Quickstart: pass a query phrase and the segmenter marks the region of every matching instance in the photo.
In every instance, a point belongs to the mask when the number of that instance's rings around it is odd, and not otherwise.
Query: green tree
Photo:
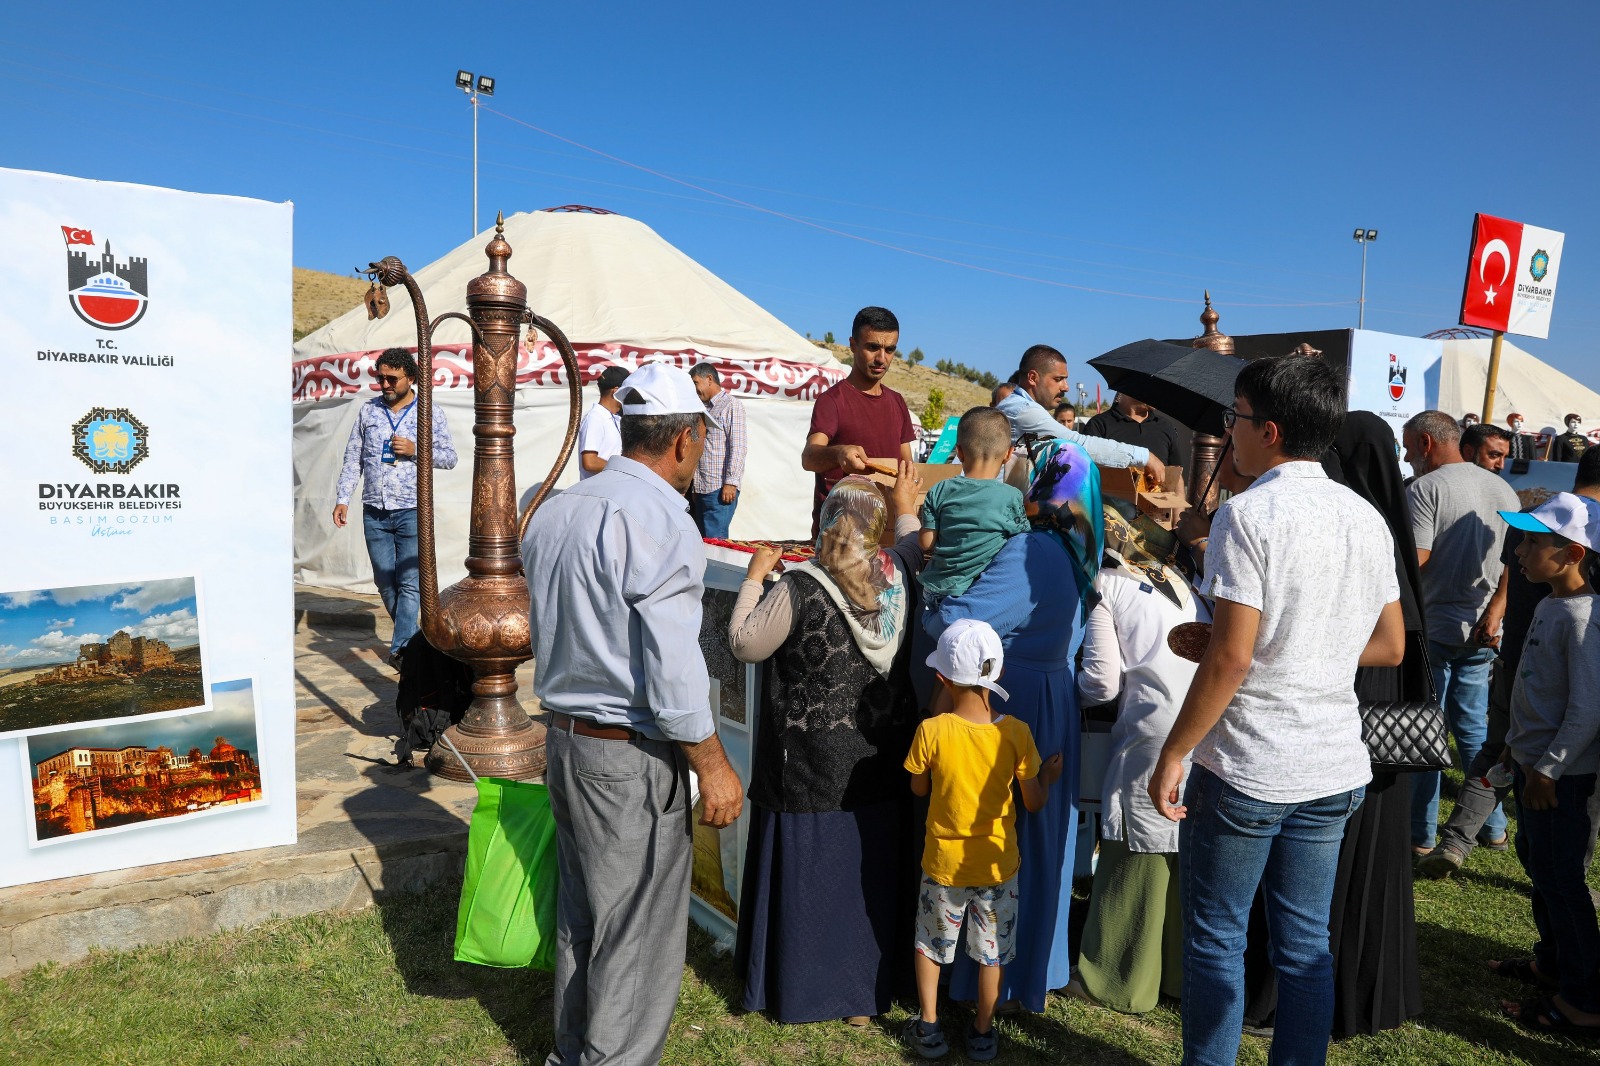
[[[823,339],[825,344],[832,345],[836,343],[834,335],[831,331],[826,331]]]
[[[931,430],[941,428],[945,421],[945,397],[942,390],[936,387],[929,390],[926,403],[920,415],[921,420],[924,427]]]
[[[909,363],[913,365],[919,365],[925,360],[925,354],[918,346],[906,354],[906,358]]]

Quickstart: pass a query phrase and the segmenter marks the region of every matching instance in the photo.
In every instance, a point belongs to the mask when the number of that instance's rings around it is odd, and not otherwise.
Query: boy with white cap
[[[1600,1035],[1600,926],[1586,882],[1585,857],[1592,835],[1589,806],[1600,768],[1600,610],[1589,580],[1600,549],[1600,502],[1563,491],[1529,512],[1499,512],[1507,524],[1526,533],[1515,554],[1528,580],[1550,584],[1551,592],[1535,611],[1514,684],[1504,760],[1514,772],[1518,827],[1515,849],[1532,883],[1532,909],[1539,936],[1532,959],[1490,962],[1492,971],[1559,990],[1519,1002],[1502,1001],[1507,1014],[1534,1031]]]
[[[1014,957],[1013,933],[1018,901],[1016,877],[1020,863],[1015,833],[1014,777],[1019,783],[1023,802],[1030,812],[1040,811],[1063,766],[1059,752],[1042,763],[1027,724],[990,708],[990,692],[1009,698],[997,681],[1004,667],[1001,639],[986,622],[962,618],[945,630],[927,661],[950,694],[953,708],[920,723],[905,762],[914,794],[930,798],[922,866],[915,967],[921,1014],[909,1021],[902,1035],[923,1058],[939,1058],[949,1051],[937,1015],[939,965],[953,962],[964,917],[968,953],[980,966],[976,1015],[965,1038],[967,1058],[982,1062],[995,1057],[998,1045],[991,1025],[1005,966]]]

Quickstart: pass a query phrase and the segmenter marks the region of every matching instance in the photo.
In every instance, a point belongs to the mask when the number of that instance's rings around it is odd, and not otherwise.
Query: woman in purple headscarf
[[[1072,658],[1082,640],[1086,610],[1104,546],[1098,470],[1079,446],[1064,442],[1035,463],[1031,486],[1026,495],[1033,531],[1012,537],[966,594],[944,599],[925,623],[927,634],[917,645],[932,641],[958,618],[987,621],[1001,637],[1005,652],[1004,684],[1011,696],[1002,709],[1027,724],[1042,755],[1061,753],[1064,770],[1044,809],[1036,813],[1018,810],[1016,828],[1021,859],[1015,961],[1005,968],[1000,1000],[1042,1014],[1047,992],[1068,985],[1071,968],[1068,927],[1077,815],[1080,718]],[[949,992],[954,999],[976,999],[977,967],[962,953],[955,964]],[[913,649],[913,663],[922,663],[927,652]]]

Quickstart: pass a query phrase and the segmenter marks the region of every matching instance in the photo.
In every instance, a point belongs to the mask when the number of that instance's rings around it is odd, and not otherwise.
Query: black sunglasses
[[[1242,418],[1257,424],[1266,423],[1272,421],[1264,416],[1242,414],[1231,407],[1226,407],[1222,413],[1222,422],[1224,429],[1232,429],[1237,421]]]

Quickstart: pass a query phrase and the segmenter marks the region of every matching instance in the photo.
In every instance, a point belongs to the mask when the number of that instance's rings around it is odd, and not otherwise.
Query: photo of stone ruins
[[[204,702],[198,644],[174,650],[166,641],[119,631],[103,643],[82,643],[75,662],[56,666],[0,689],[0,730],[36,728],[201,706]]]

